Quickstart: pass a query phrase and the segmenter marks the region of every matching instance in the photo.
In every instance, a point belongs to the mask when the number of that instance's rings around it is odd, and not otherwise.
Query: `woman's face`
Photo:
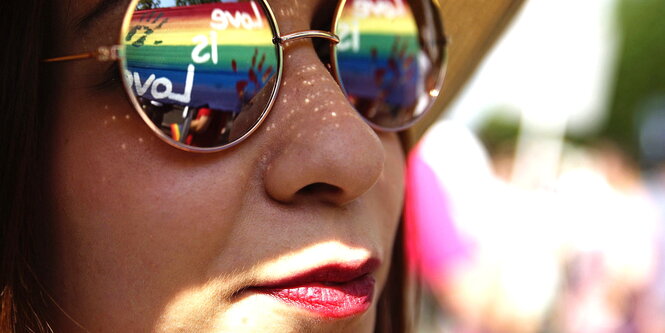
[[[307,39],[286,44],[282,86],[272,111],[259,129],[242,144],[217,154],[194,154],[175,149],[158,139],[135,112],[120,85],[100,85],[110,64],[90,60],[54,64],[51,68],[56,78],[52,85],[54,124],[50,189],[53,199],[53,247],[48,289],[62,310],[54,313],[56,331],[73,332],[80,330],[75,321],[91,332],[145,332],[150,331],[205,332],[209,331],[364,332],[373,331],[376,302],[386,282],[394,239],[401,212],[403,189],[403,157],[397,135],[373,131],[353,109]],[[80,53],[116,43],[126,3],[111,5],[87,25],[80,20],[106,0],[60,1],[52,34],[56,55]],[[310,29],[313,24],[325,25],[332,18],[328,1],[270,0],[282,33]]]

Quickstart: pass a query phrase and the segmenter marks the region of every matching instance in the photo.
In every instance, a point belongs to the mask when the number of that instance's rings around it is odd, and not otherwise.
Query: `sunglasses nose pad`
[[[259,119],[266,106],[271,107],[272,101],[272,91],[268,89],[262,89],[251,101],[243,106],[234,122],[233,126],[229,133],[228,141],[232,142],[236,141],[251,131],[256,124],[257,119]],[[266,85],[271,86],[276,86],[277,76],[273,76]]]
[[[316,53],[321,61],[331,73],[331,74],[336,75],[333,71],[332,54],[335,43],[326,40],[320,39],[313,39],[312,41],[313,47]]]

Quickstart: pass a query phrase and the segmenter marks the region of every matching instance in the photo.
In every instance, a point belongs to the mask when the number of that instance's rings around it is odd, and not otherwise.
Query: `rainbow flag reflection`
[[[254,1],[241,2],[228,2],[135,11],[123,40],[127,66],[125,70],[126,80],[137,97],[169,104],[175,104],[197,108],[205,106],[216,109],[237,113],[244,104],[260,91],[277,71],[277,59],[276,46],[272,43],[273,33],[261,5]]]
[[[352,100],[360,98],[375,100],[382,100],[396,107],[404,107],[414,104],[420,91],[418,85],[422,76],[418,67],[417,58],[421,49],[418,38],[419,34],[417,23],[407,2],[402,0],[347,0],[338,21],[337,28],[341,41],[337,48],[337,54],[340,77],[347,92]]]

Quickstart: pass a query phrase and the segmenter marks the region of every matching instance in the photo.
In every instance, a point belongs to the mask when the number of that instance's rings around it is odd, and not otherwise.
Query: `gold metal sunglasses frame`
[[[339,43],[340,39],[336,33],[337,25],[346,2],[346,0],[339,0],[336,8],[331,27],[333,31],[311,30],[303,30],[281,35],[274,13],[266,0],[259,0],[264,10],[274,37],[272,41],[277,47],[277,63],[276,80],[269,99],[255,124],[245,133],[233,141],[223,145],[214,147],[195,147],[173,140],[161,131],[149,118],[128,86],[123,84],[125,91],[134,107],[144,121],[159,138],[173,147],[190,152],[208,153],[221,151],[239,144],[256,131],[262,124],[274,105],[281,83],[283,71],[283,60],[284,46],[289,42],[301,39],[316,38],[321,38],[331,42],[331,48],[330,71],[339,86],[343,89],[337,64],[337,55],[334,51],[335,45]],[[102,62],[111,61],[124,61],[120,55],[124,47],[123,45],[113,45],[111,46],[100,46],[96,50],[88,52],[44,59],[42,61],[47,63],[73,61],[88,59],[95,59]],[[388,128],[380,126],[362,117],[368,125],[377,130],[387,132],[396,132],[404,130],[412,126],[422,115],[397,128]],[[127,9],[123,21],[122,28],[126,27],[131,20],[133,12],[132,8],[136,8],[139,0],[132,0]],[[435,89],[428,93],[434,98],[438,96],[445,72],[446,57],[443,62],[443,68]],[[437,0],[431,1],[439,9],[440,5]],[[434,101],[432,100],[428,108],[430,109]],[[119,66],[121,71],[124,66]],[[120,35],[118,40],[122,40]]]

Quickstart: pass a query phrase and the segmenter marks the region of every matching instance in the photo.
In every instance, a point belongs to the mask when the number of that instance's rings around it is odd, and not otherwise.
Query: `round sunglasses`
[[[370,126],[379,131],[400,131],[409,127],[430,109],[441,88],[445,71],[447,45],[438,0],[343,0],[338,2],[331,24],[331,31],[307,30],[281,35],[267,0],[220,0],[216,1],[184,0],[132,0],[125,15],[118,44],[88,53],[43,60],[53,62],[92,58],[102,61],[119,61],[122,80],[129,99],[145,122],[162,140],[180,149],[196,152],[216,152],[240,143],[255,131],[266,118],[276,99],[282,79],[284,45],[291,41],[306,38],[314,38],[317,53],[345,94],[349,102]]]

